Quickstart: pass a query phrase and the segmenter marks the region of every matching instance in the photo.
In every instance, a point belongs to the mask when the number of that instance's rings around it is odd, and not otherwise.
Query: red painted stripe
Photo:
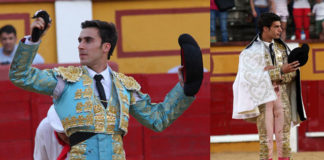
[[[30,34],[30,17],[29,13],[14,13],[12,14],[0,14],[0,20],[11,20],[13,19],[18,20],[20,19],[24,20],[25,29],[25,33],[23,34],[28,35]]]

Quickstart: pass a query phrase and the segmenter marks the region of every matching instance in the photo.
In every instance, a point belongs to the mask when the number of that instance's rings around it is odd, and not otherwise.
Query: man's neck
[[[106,69],[108,65],[109,64],[106,63],[102,64],[96,64],[92,66],[86,66],[88,67],[97,73],[100,73]]]
[[[265,36],[263,33],[260,38],[262,39],[260,40],[270,43],[273,41],[273,38]]]

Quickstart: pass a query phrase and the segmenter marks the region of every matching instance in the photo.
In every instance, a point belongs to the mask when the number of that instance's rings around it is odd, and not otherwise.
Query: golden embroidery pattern
[[[75,133],[70,131],[70,129],[75,127],[84,126],[89,126],[93,125],[93,121],[94,119],[93,114],[89,114],[86,116],[79,115],[78,117],[74,116],[73,116],[70,118],[64,118],[66,119],[62,120],[62,124],[66,131],[67,131],[67,135],[69,136],[73,133]]]
[[[83,98],[91,98],[93,91],[91,87],[90,86],[86,88],[83,93]]]
[[[75,91],[75,95],[74,99],[81,99],[82,97],[82,89],[77,89],[76,93]]]
[[[260,154],[259,152],[260,159],[268,159],[269,157],[268,158],[269,149],[267,143],[268,145],[267,137],[267,133],[265,121],[265,104],[259,106],[260,114],[257,118],[257,127],[259,136],[260,150]]]
[[[59,67],[54,69],[56,72],[57,70],[58,75],[62,77],[62,78],[68,82],[75,82],[79,81],[80,78],[82,74],[82,69],[79,67],[69,66],[67,67]]]
[[[120,134],[114,134],[112,135],[113,143],[112,142],[113,150],[113,160],[125,160],[125,153],[123,147],[123,142]]]
[[[82,75],[83,83],[84,86],[87,86],[92,84],[92,78],[91,78],[87,75],[83,74],[85,75]]]
[[[85,160],[86,158],[87,157],[83,154],[86,152],[86,144],[83,142],[80,143],[71,147],[70,154],[70,159],[73,160]]]
[[[76,112],[78,113],[87,112],[91,112],[93,107],[93,105],[91,101],[89,100],[84,103],[86,104],[82,104],[82,102],[78,102],[76,106]]]
[[[121,73],[113,72],[113,73],[122,83],[128,90],[134,90],[139,91],[141,87],[133,77],[129,76],[127,76]]]

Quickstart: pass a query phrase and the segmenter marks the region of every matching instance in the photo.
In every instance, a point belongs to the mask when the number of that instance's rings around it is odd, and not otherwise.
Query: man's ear
[[[106,42],[104,44],[103,42],[102,48],[105,53],[108,53],[110,51],[111,45],[110,43]]]

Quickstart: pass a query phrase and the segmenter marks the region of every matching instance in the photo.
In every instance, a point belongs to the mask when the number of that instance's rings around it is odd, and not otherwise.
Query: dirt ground
[[[225,153],[212,153],[211,156],[211,160],[258,160],[258,153],[256,152],[227,152]],[[324,160],[324,152],[299,152],[297,153],[293,153],[293,157],[292,155],[293,160]],[[273,159],[273,160],[277,160],[277,157],[275,153]]]

